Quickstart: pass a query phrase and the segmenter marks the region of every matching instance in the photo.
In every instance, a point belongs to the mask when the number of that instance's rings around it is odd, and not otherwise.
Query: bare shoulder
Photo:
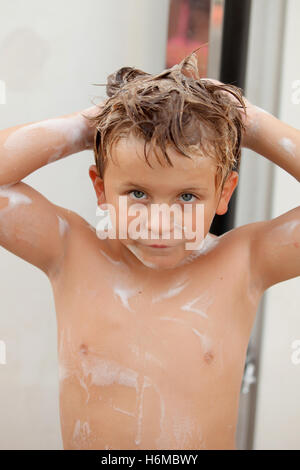
[[[86,219],[76,212],[61,206],[56,206],[57,210],[60,214],[63,219],[67,222],[70,227],[76,230],[77,229],[87,229],[95,232],[96,230]]]
[[[243,257],[248,268],[250,280],[261,292],[278,283],[300,276],[300,207],[298,206],[275,218],[268,220],[251,223],[235,228],[218,237],[218,244],[234,251]]]
[[[73,247],[77,252],[79,248],[82,252],[83,246],[87,251],[87,249],[98,248],[101,244],[101,240],[97,237],[96,228],[89,223],[87,219],[86,219],[78,213],[72,210],[59,206],[57,206],[57,212],[58,212],[62,230],[66,229],[67,235],[65,242],[65,250],[69,250]]]
[[[204,253],[212,252],[216,254],[221,263],[229,264],[232,269],[234,269],[241,274],[249,270],[250,260],[250,253],[251,241],[253,237],[253,233],[255,232],[255,224],[250,223],[232,229],[219,236],[209,233],[206,245],[203,246]]]
[[[228,231],[223,234],[218,236],[213,234],[209,232],[208,234],[210,243],[214,246],[226,246],[226,248],[232,247],[232,249],[238,249],[242,247],[245,248],[245,246],[250,239],[254,224],[252,223],[242,226],[236,227]]]
[[[260,282],[264,290],[278,283],[300,276],[300,205],[279,216],[269,220],[252,224],[250,235],[249,247],[250,252],[251,272],[252,276]]]
[[[85,219],[73,211],[55,204],[45,196],[28,184],[22,181],[0,186],[0,246],[44,272],[49,277],[55,277],[60,270],[66,253],[70,245],[71,240],[75,239],[74,234],[88,232],[92,234],[93,229]]]

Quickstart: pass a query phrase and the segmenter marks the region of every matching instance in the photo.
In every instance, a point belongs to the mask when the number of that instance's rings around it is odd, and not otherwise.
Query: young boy
[[[300,275],[300,206],[274,219],[242,226],[217,237],[208,232],[215,213],[224,214],[238,181],[238,169],[241,146],[247,147],[264,156],[300,180],[300,132],[244,100],[239,88],[213,80],[199,79],[193,54],[178,65],[154,77],[136,69],[123,68],[109,78],[107,88],[108,99],[100,106],[54,119],[14,127],[0,131],[0,243],[6,249],[42,270],[51,282],[56,305],[60,383],[60,414],[64,449],[234,449],[240,390],[247,347],[257,308],[263,292],[272,285]],[[89,170],[99,206],[107,205],[114,227],[119,229],[122,221],[128,225],[136,219],[130,210],[138,203],[144,210],[140,224],[144,237],[135,235],[128,229],[125,237],[103,237],[78,214],[53,204],[21,180],[41,166],[94,146],[96,162]],[[186,217],[182,222],[172,220],[169,230],[163,230],[161,221],[151,217],[150,210],[156,204],[170,207],[175,204]],[[188,226],[203,232],[194,249],[186,249],[186,242],[196,240],[187,237]],[[204,208],[199,226],[197,207]],[[153,146],[144,154],[149,143]]]

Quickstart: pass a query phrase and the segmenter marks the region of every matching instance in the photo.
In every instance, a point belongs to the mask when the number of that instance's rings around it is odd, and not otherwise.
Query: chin
[[[142,263],[146,266],[153,269],[170,269],[174,267],[184,258],[184,254],[179,255],[179,251],[177,247],[157,248],[152,247],[143,245],[137,245],[132,243],[127,245],[127,247],[139,260]]]

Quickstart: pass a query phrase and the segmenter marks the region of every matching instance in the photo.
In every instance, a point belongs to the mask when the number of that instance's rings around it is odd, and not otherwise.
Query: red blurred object
[[[199,75],[204,77],[207,75],[208,55],[208,43],[209,32],[210,10],[210,0],[171,0],[170,8],[166,66],[168,68],[178,63],[194,50],[202,46],[197,52],[198,62]],[[222,12],[215,9],[212,21],[217,23],[222,21]]]

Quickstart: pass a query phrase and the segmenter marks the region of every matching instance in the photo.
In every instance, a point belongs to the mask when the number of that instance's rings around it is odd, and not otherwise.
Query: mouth
[[[170,246],[166,245],[152,244],[154,245],[148,245],[152,248],[171,248]]]
[[[161,252],[168,253],[174,250],[175,246],[162,244],[155,244],[147,245],[143,244],[142,247],[150,252],[154,253],[155,252]]]

